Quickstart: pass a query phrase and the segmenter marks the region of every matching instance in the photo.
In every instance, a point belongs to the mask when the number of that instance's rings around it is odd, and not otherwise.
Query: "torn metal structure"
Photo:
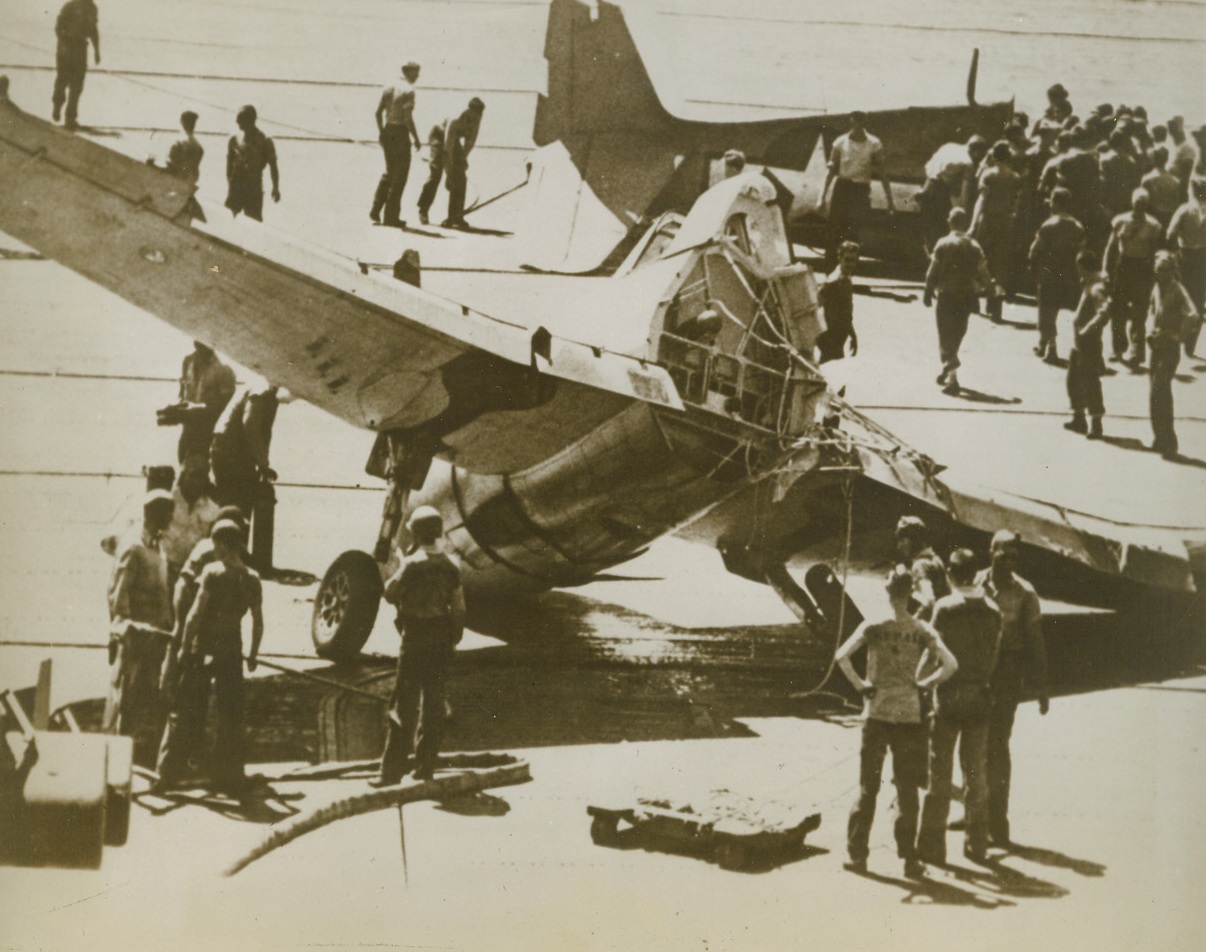
[[[1006,526],[1026,529],[1030,564],[1059,570],[1031,572],[1042,592],[1110,600],[1140,588],[1189,593],[1204,550],[1179,530],[1136,529],[940,480],[941,467],[838,399],[806,357],[821,327],[812,272],[793,259],[776,188],[755,172],[724,180],[700,196],[687,215],[665,214],[639,239],[611,278],[592,283],[562,312],[504,321],[380,274],[255,222],[194,220],[191,191],[167,174],[56,128],[4,101],[0,103],[0,229],[348,423],[378,435],[368,468],[390,485],[374,552],[347,552],[334,561],[316,596],[314,640],[321,655],[354,655],[373,628],[382,582],[406,537],[403,514],[419,502],[440,508],[451,545],[465,565],[469,594],[575,585],[637,555],[657,538],[672,532],[719,547],[730,570],[774,585],[803,616],[816,621],[807,593],[790,589],[787,559],[845,533],[849,518],[856,547],[876,544],[875,527],[891,526],[902,511],[942,511],[959,532],[984,533]],[[852,485],[857,506],[842,504]]]

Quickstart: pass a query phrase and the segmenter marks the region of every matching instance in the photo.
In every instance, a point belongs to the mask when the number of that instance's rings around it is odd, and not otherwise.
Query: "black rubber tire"
[[[350,549],[335,559],[324,576],[315,597],[311,634],[317,656],[330,660],[347,660],[356,657],[371,634],[380,605],[383,583],[378,565],[368,553]]]

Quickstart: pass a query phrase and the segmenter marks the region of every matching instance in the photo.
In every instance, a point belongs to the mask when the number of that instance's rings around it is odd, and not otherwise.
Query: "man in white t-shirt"
[[[884,169],[882,141],[865,130],[866,114],[857,110],[850,116],[851,130],[835,140],[829,154],[828,171],[820,202],[824,209],[832,185],[833,191],[827,207],[829,230],[826,258],[826,272],[836,267],[838,247],[846,240],[859,242],[859,232],[870,206],[870,184],[873,178],[881,180],[889,213],[896,212],[890,185]]]
[[[890,747],[893,760],[893,781],[897,790],[898,812],[894,830],[898,852],[904,863],[905,875],[914,878],[924,875],[924,866],[917,858],[915,845],[920,807],[920,789],[927,784],[927,738],[922,716],[921,693],[954,675],[958,663],[932,627],[910,615],[909,604],[913,591],[913,578],[908,569],[900,565],[889,575],[886,588],[892,609],[891,617],[865,623],[839,648],[836,657],[839,667],[866,701],[860,758],[860,792],[849,818],[847,838],[849,861],[845,868],[857,873],[866,873],[870,834],[885,756]],[[865,645],[867,649],[866,678],[860,677],[851,663],[852,654]],[[939,667],[919,681],[918,674],[926,657],[937,659]]]

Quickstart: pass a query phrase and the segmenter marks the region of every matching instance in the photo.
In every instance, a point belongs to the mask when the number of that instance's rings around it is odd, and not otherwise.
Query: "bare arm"
[[[210,593],[203,583],[185,622],[183,639],[181,647],[181,655],[186,656],[191,653],[194,644],[197,638],[201,619],[208,608]]]
[[[958,671],[958,662],[953,654],[937,634],[930,629],[933,636],[933,640],[921,658],[916,672],[917,684],[920,689],[927,690],[948,680]],[[923,671],[935,658],[938,663],[938,668],[925,677],[921,676]]]
[[[872,164],[873,174],[878,178],[882,185],[887,206],[890,213],[894,213],[896,209],[889,179],[887,175],[883,160],[882,152],[882,148],[875,150],[872,155]]]
[[[835,656],[837,662],[843,673],[858,692],[865,696],[874,690],[874,686],[868,681],[859,676],[852,663],[852,656],[866,643],[865,634],[865,626],[861,626],[845,643],[840,646]]]
[[[251,645],[247,658],[248,671],[255,671],[258,663],[258,653],[264,633],[264,625],[262,607],[261,603],[257,601],[250,608],[252,622]]]
[[[927,272],[924,291],[924,301],[927,306],[931,304],[942,269],[941,261],[942,257],[941,249],[935,246]]]
[[[407,128],[416,151],[421,150],[422,142],[417,132],[416,124],[414,119],[413,108],[407,115]]]
[[[384,117],[385,113],[392,101],[392,90],[388,86],[382,93],[375,114],[375,119],[378,130],[379,136],[384,132]]]

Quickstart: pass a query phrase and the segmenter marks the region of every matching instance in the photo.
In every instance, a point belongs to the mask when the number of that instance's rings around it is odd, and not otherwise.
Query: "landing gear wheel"
[[[370,555],[362,551],[350,550],[340,555],[330,566],[320,584],[315,599],[312,621],[312,640],[319,657],[332,660],[347,660],[355,657],[366,642],[373,628],[381,600],[383,585],[378,565]]]

